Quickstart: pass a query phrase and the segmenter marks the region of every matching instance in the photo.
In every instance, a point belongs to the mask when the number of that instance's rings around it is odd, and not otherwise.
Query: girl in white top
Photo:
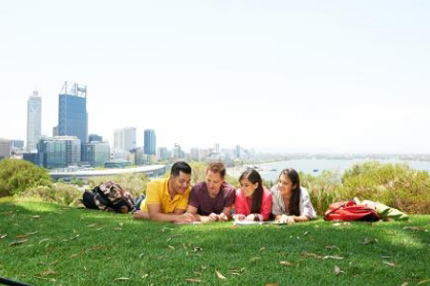
[[[309,194],[306,189],[300,187],[300,183],[299,174],[293,168],[287,168],[282,171],[279,177],[278,184],[272,187],[272,212],[277,222],[291,224],[291,223],[308,221],[317,217],[316,213],[310,200]]]

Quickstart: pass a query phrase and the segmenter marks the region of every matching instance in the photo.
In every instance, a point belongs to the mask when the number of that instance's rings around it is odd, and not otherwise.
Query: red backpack
[[[328,221],[378,221],[380,218],[376,210],[365,205],[358,205],[353,201],[344,201],[342,202],[338,202],[331,204],[329,208],[325,213],[324,219]]]

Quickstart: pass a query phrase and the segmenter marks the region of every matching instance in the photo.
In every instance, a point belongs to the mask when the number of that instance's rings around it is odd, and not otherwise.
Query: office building
[[[10,140],[0,138],[0,160],[4,158],[9,158],[11,154]]]
[[[42,100],[38,93],[38,91],[34,91],[32,96],[28,99],[27,104],[27,147],[27,151],[35,151],[37,148],[37,144],[41,136],[41,124]]]
[[[77,165],[80,161],[81,157],[81,142],[77,137],[73,136],[59,136],[52,138],[42,138],[37,145],[38,155],[38,165],[49,169],[56,168],[65,168],[69,166]]]
[[[88,141],[91,142],[97,141],[98,142],[103,142],[103,137],[99,135],[95,134],[90,134],[89,137]]]
[[[24,149],[24,141],[22,140],[10,140],[10,146],[12,149],[13,150],[20,150]]]
[[[144,131],[144,154],[149,155],[155,155],[156,153],[156,138],[155,131],[151,129],[147,129],[145,130]]]
[[[74,83],[65,82],[59,94],[59,111],[58,132],[59,136],[76,136],[80,140],[82,144],[87,142],[88,128],[88,116],[86,108],[87,88],[85,85],[81,85]]]
[[[127,128],[117,129],[114,132],[114,150],[116,154],[117,152],[118,151],[124,151],[128,152],[133,149],[136,148],[136,128],[132,127],[125,127]]]
[[[103,166],[106,162],[110,161],[110,147],[108,143],[106,142],[92,141],[88,142],[90,143],[82,144],[82,151],[81,149],[82,154],[81,161],[84,162],[88,162],[92,167]]]

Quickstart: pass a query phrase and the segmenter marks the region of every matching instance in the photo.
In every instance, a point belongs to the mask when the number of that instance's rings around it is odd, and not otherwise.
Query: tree
[[[14,159],[4,159],[0,161],[0,197],[8,196],[12,195],[19,194],[28,188],[32,187],[41,186],[51,186],[52,179],[45,169],[43,169],[29,162],[24,160]]]

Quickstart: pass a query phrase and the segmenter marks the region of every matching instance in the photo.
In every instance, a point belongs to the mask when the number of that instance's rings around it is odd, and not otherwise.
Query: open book
[[[238,221],[233,221],[233,224],[236,225],[241,225],[239,226],[246,225],[257,225],[270,224],[274,224],[278,225],[283,224],[276,221],[249,221],[241,220],[243,221],[236,220]]]

